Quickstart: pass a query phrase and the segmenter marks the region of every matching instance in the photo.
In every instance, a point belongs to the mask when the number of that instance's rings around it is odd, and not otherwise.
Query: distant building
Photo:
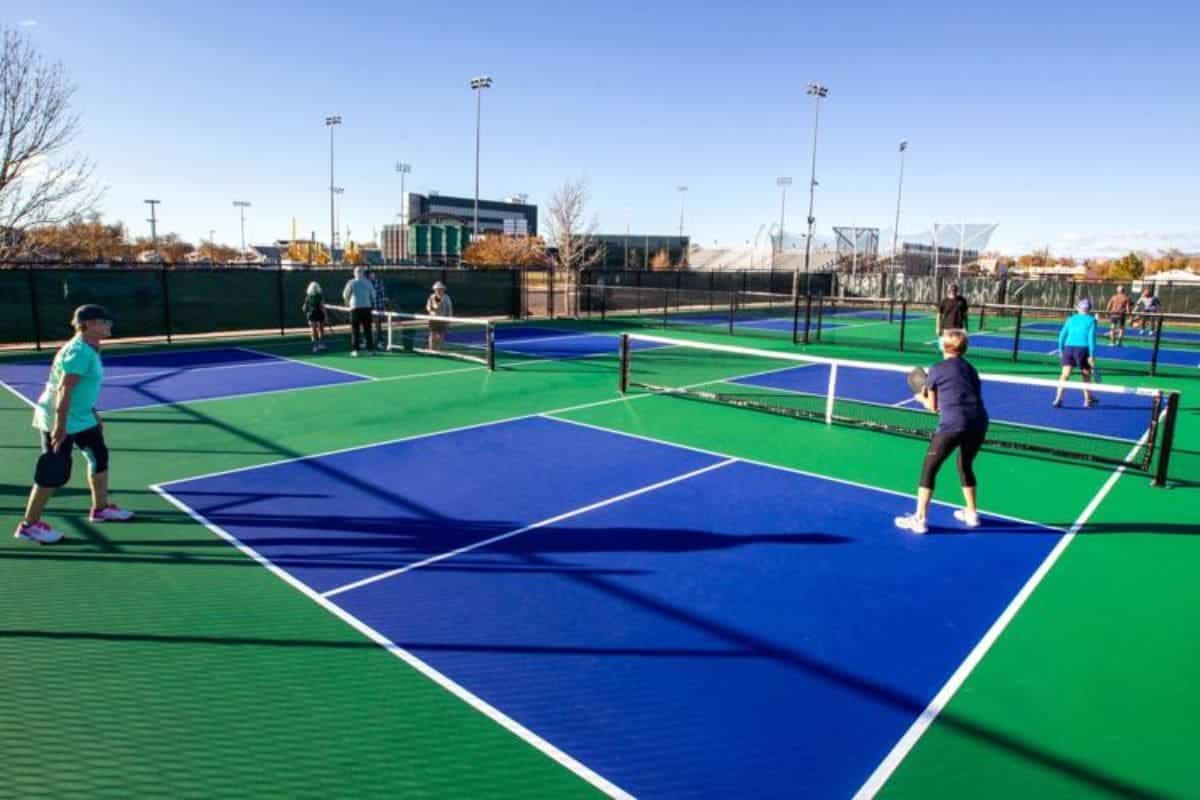
[[[474,198],[454,197],[440,194],[427,196],[409,192],[405,200],[407,212],[406,219],[409,225],[422,224],[455,224],[474,228]],[[511,235],[523,235],[536,236],[538,232],[538,206],[522,202],[493,201],[480,199],[479,204],[479,222],[480,232],[493,232]]]

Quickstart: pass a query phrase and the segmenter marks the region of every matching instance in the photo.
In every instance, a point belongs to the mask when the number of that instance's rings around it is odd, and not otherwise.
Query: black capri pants
[[[924,460],[921,472],[919,487],[933,491],[937,474],[946,460],[957,450],[957,466],[962,487],[971,488],[976,487],[976,479],[973,469],[973,463],[984,442],[986,435],[986,427],[954,432],[940,432],[934,434]]]
[[[105,443],[101,426],[96,426],[67,436],[58,449],[58,453],[66,459],[68,480],[70,475],[72,448],[77,445],[84,453],[89,465],[89,471],[92,475],[105,473],[109,467],[109,451]],[[51,433],[43,431],[41,435],[41,444],[43,453],[51,452]]]

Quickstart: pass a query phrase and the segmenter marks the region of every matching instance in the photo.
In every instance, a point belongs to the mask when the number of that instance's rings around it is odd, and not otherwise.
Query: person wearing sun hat
[[[447,293],[445,284],[439,280],[432,285],[433,292],[427,300],[425,309],[428,315],[442,317],[453,317],[453,302]],[[443,349],[445,335],[449,327],[449,323],[438,321],[429,321],[430,335],[429,348],[434,351],[439,351]]]
[[[1053,406],[1060,407],[1065,386],[1074,368],[1079,368],[1085,385],[1083,392],[1086,406],[1091,407],[1095,401],[1093,396],[1086,387],[1093,379],[1097,330],[1096,321],[1092,314],[1092,305],[1090,299],[1084,297],[1076,304],[1076,312],[1065,321],[1059,334],[1058,341],[1062,368]]]
[[[88,463],[88,478],[92,497],[91,522],[128,521],[134,514],[110,502],[108,495],[109,452],[104,439],[101,420],[95,409],[104,374],[100,353],[101,343],[112,335],[113,315],[102,306],[89,304],[76,308],[71,322],[76,333],[54,356],[46,385],[34,407],[33,425],[40,433],[42,454],[36,467],[34,485],[30,493],[23,519],[16,528],[15,537],[44,544],[51,544],[63,539],[63,534],[42,521],[42,513],[57,489],[69,480],[71,469],[71,451],[76,444],[83,451]]]

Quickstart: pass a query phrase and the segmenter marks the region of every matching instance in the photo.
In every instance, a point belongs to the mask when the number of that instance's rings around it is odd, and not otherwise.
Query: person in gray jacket
[[[354,278],[347,282],[343,290],[343,298],[350,309],[352,334],[352,357],[358,357],[361,342],[364,337],[367,349],[371,355],[375,355],[375,344],[372,326],[374,291],[372,284],[364,275],[364,268],[355,266]]]

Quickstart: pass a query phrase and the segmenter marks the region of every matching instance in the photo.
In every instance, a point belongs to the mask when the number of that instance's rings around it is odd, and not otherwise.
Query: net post
[[[798,343],[799,309],[799,297],[798,295],[793,298],[792,305],[792,342],[794,345]]]
[[[1154,377],[1157,373],[1157,365],[1160,352],[1163,323],[1163,317],[1160,313],[1156,320],[1154,340],[1150,365],[1150,375]]]
[[[489,321],[486,326],[485,333],[485,341],[487,369],[492,372],[496,369],[494,328],[493,324]],[[389,326],[389,336],[390,334],[390,324]]]
[[[902,301],[900,309],[899,351],[904,353],[905,347],[905,339],[907,312],[907,301]]]
[[[669,327],[669,290],[665,288],[663,290],[663,328],[665,329]]]
[[[889,316],[888,320],[889,324],[894,324],[894,318],[896,302],[894,297],[889,299]]]
[[[1162,425],[1162,431],[1159,446],[1159,453],[1157,466],[1152,486],[1162,488],[1166,486],[1168,474],[1170,457],[1173,447],[1174,432],[1179,403],[1179,392],[1172,392],[1167,395],[1166,402],[1166,409]]]
[[[826,424],[832,424],[834,407],[836,394],[836,385],[838,369],[838,364],[833,362],[830,366],[829,378],[826,395],[825,418]]]
[[[981,332],[985,330],[985,323],[987,304],[985,301],[980,307],[978,329]]]
[[[1016,323],[1016,327],[1014,331],[1014,335],[1012,357],[1012,361],[1017,362],[1019,355],[1019,347],[1022,324],[1023,324],[1023,307],[1018,305]]]
[[[607,321],[607,312],[608,292],[608,288],[601,288],[600,293],[600,318],[602,322]]]
[[[730,297],[729,310],[728,329],[729,335],[735,335],[735,322],[736,310],[737,292],[731,292]]]
[[[31,305],[31,319],[33,327],[33,333],[36,351],[40,351],[42,347],[40,332],[40,315],[38,298],[34,268],[32,264],[27,268],[27,274]]]
[[[621,394],[626,394],[628,390],[628,383],[630,364],[630,355],[631,347],[629,333],[622,333],[620,337],[620,344],[619,351],[620,355],[619,374],[619,390]]]
[[[165,264],[160,267],[160,279],[163,308],[163,321],[168,345],[172,343],[172,325],[170,313],[170,306],[169,283]]]

